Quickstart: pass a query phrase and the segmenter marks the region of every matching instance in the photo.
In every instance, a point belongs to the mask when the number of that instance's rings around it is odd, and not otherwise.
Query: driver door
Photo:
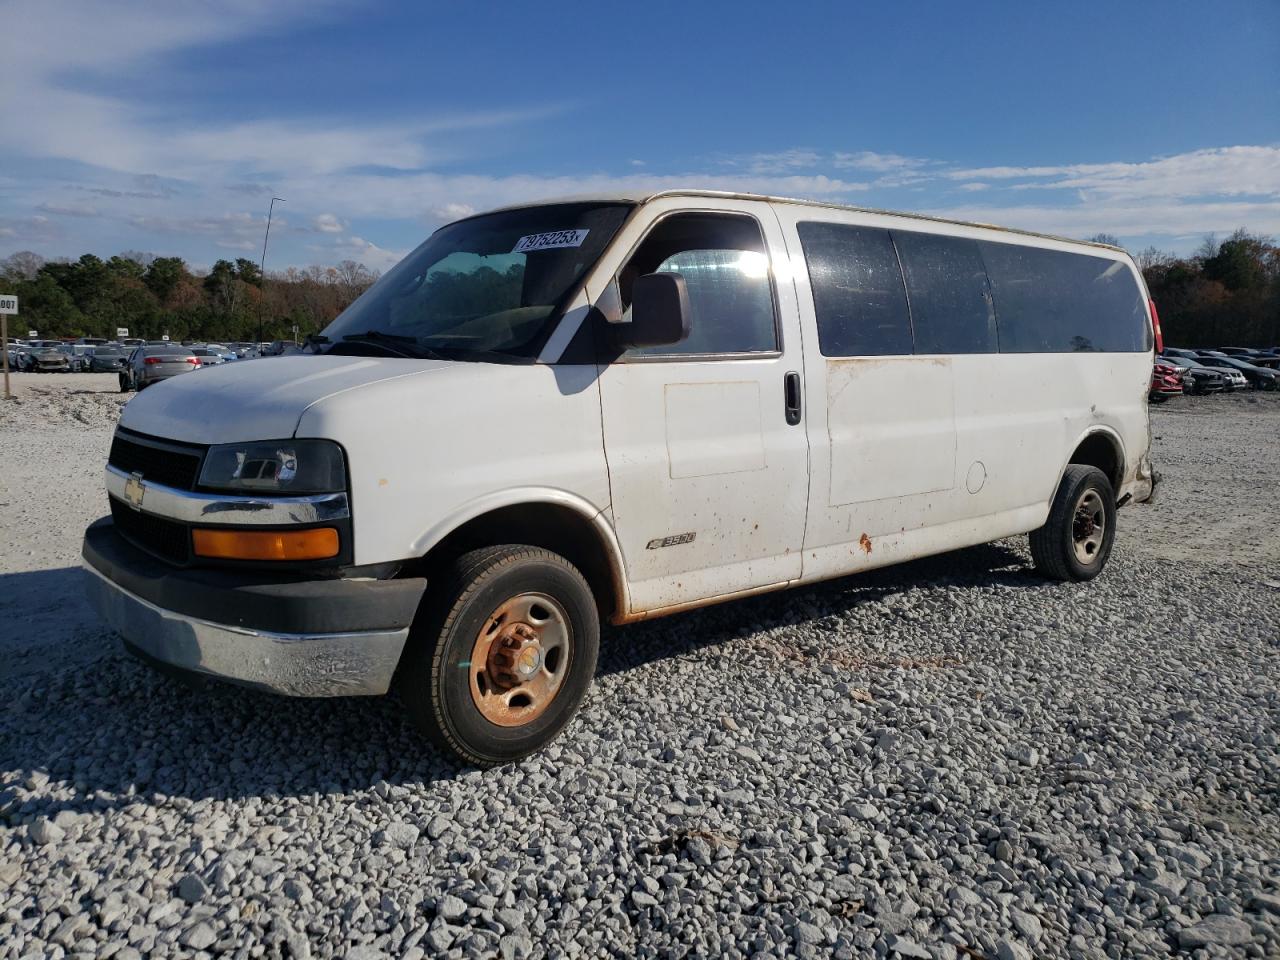
[[[794,285],[774,277],[773,263],[787,263],[777,219],[767,203],[699,198],[697,210],[675,197],[650,205],[618,246],[629,251],[608,283],[626,311],[634,278],[652,272],[677,272],[686,279],[692,316],[690,337],[676,345],[630,349],[598,370],[613,516],[630,583],[630,617],[640,617],[718,597],[783,585],[800,577],[808,484],[808,445],[797,407],[804,387]]]

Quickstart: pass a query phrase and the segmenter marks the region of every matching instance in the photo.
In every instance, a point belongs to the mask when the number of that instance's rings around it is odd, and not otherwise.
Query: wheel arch
[[[1107,476],[1118,498],[1127,469],[1127,463],[1123,441],[1115,430],[1106,426],[1098,425],[1087,430],[1076,442],[1070,455],[1059,471],[1059,482],[1068,464],[1082,464],[1098,468]]]
[[[476,548],[511,543],[542,547],[561,555],[579,569],[592,589],[602,619],[617,619],[628,607],[628,595],[621,553],[613,529],[603,511],[575,495],[559,490],[527,489],[486,497],[474,502],[422,536],[413,546],[419,559],[408,565],[414,572],[430,580],[445,565],[463,553]]]

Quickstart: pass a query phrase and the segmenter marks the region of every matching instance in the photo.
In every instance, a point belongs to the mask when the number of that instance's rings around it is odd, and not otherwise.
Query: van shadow
[[[405,720],[397,697],[298,700],[218,682],[183,680],[155,670],[124,652],[119,638],[103,627],[82,598],[84,572],[69,568],[0,575],[0,616],[9,624],[34,623],[34,631],[10,630],[0,638],[0,810],[12,801],[5,790],[37,773],[62,783],[54,803],[41,802],[39,813],[50,816],[63,809],[92,813],[128,805],[140,793],[200,801],[250,797],[310,796],[367,790],[394,791],[402,784],[418,787],[478,775],[428,746]],[[622,674],[651,662],[723,643],[757,630],[815,620],[914,586],[959,585],[1025,587],[1039,584],[1019,554],[997,543],[800,589],[737,601],[604,633],[599,674]]]
[[[1043,587],[1045,581],[1034,573],[1027,560],[1003,541],[972,547],[814,584],[723,603],[620,628],[604,628],[598,674],[605,675],[625,672],[654,662],[726,643],[750,633],[815,621],[917,587],[957,586],[962,587],[999,586],[1009,588]]]

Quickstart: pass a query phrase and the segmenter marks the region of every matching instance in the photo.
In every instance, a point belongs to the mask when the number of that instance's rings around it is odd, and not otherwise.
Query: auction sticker
[[[588,234],[589,229],[572,229],[525,236],[520,238],[513,249],[512,253],[524,253],[542,250],[562,248],[573,248],[580,247]]]

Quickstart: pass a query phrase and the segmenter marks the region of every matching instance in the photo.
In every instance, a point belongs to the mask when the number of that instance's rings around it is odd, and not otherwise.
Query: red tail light
[[[145,365],[152,365],[157,364],[162,362],[162,359],[159,357],[147,357],[143,359]]]
[[[1157,354],[1163,353],[1164,345],[1162,332],[1158,312],[1154,300],[1149,300],[1149,305],[1151,321],[1153,329],[1155,342],[1155,350]]]
[[[185,359],[187,363],[199,366],[201,362],[199,358],[195,357],[189,357]]]

